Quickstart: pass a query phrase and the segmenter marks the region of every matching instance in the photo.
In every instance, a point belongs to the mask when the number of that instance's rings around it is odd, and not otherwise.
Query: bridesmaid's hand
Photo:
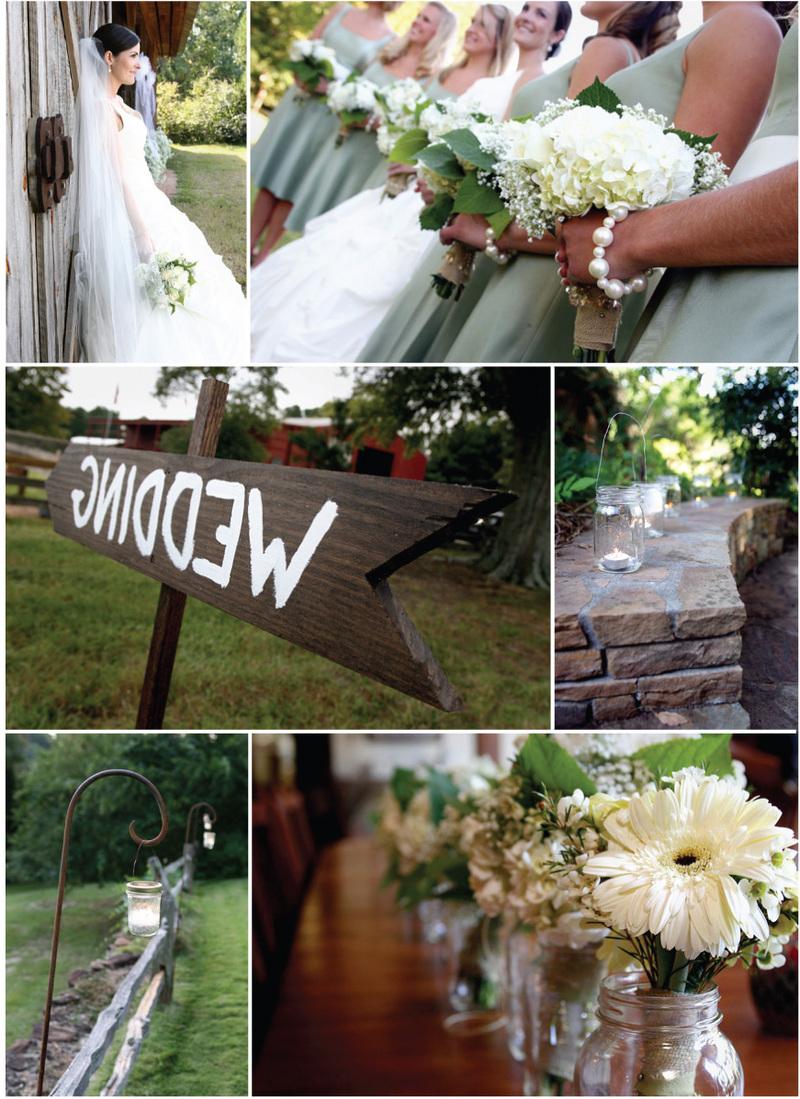
[[[416,165],[391,162],[388,167],[388,176],[399,175],[407,175],[414,174],[417,170]]]
[[[593,211],[582,217],[569,219],[562,223],[557,254],[560,274],[573,282],[591,284],[596,281],[588,271],[588,265],[593,258],[594,243],[592,239],[593,232],[601,226],[606,213],[602,211]],[[627,245],[631,236],[630,224],[634,217],[629,217],[614,227],[614,242],[606,251],[605,258],[610,265],[609,277],[627,279],[641,272],[641,265],[633,258]]]
[[[432,205],[435,200],[435,193],[424,179],[418,178],[415,189],[422,197],[426,206]]]
[[[476,251],[483,251],[486,246],[486,231],[489,226],[487,219],[480,215],[470,214],[458,214],[453,220],[440,231],[440,239],[443,244],[449,244],[455,241],[459,241],[469,246]]]

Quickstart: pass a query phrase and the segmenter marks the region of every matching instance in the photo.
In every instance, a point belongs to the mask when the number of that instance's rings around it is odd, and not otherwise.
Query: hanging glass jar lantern
[[[735,499],[741,495],[743,481],[742,476],[738,472],[730,471],[724,475],[724,481],[726,488],[726,494],[729,499]]]
[[[126,893],[128,909],[128,930],[134,936],[148,937],[156,934],[160,926],[160,914],[162,890],[161,882],[141,881],[130,881],[126,887]]]
[[[597,567],[605,571],[626,573],[639,570],[644,557],[644,540],[645,534],[644,517],[640,489],[630,486],[598,486],[596,493],[596,504],[594,518],[594,554]]]
[[[697,508],[705,508],[709,506],[706,498],[710,493],[712,485],[712,478],[708,475],[698,474],[694,476],[692,486],[693,502],[693,506]]]
[[[679,477],[671,474],[657,476],[657,481],[665,487],[665,500],[664,513],[665,523],[680,516],[681,500],[681,486]]]
[[[214,848],[216,835],[214,831],[205,831],[203,834],[203,847],[210,850]]]
[[[645,537],[656,538],[662,537],[664,533],[664,516],[666,492],[664,486],[657,482],[635,482],[633,487],[640,489],[644,521]]]

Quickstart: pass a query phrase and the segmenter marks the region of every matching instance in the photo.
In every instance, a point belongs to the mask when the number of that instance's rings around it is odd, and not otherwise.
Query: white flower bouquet
[[[701,137],[672,128],[667,118],[651,110],[623,105],[614,92],[597,80],[573,100],[564,99],[548,104],[531,120],[506,123],[509,140],[501,147],[491,175],[508,212],[534,239],[555,231],[557,221],[586,214],[592,209],[605,210],[608,216],[594,234],[595,254],[589,268],[597,288],[568,288],[571,302],[580,309],[576,327],[576,346],[604,356],[613,351],[623,297],[646,289],[647,281],[644,273],[626,282],[611,277],[606,251],[613,243],[613,227],[631,213],[726,186],[725,167],[718,154],[711,151],[712,137]],[[601,314],[606,323],[597,324]]]
[[[337,61],[335,52],[320,40],[294,40],[289,49],[289,56],[282,66],[290,71],[306,90],[306,96],[296,99],[299,105],[310,96],[324,97],[325,93],[321,86],[324,82],[336,79],[343,70]]]
[[[156,183],[160,183],[165,175],[168,161],[172,154],[172,147],[164,130],[159,127],[148,133],[144,148],[144,156],[149,169]]]
[[[185,306],[186,299],[191,288],[197,281],[194,271],[197,263],[182,256],[173,256],[167,253],[162,252],[157,254],[147,263],[140,264],[136,270],[137,278],[152,307],[156,309],[168,309],[171,313],[175,312],[178,306]]]
[[[420,112],[430,101],[420,83],[412,78],[404,78],[375,91],[376,107],[375,116],[377,148],[384,157],[389,157],[400,136],[417,126]],[[406,174],[397,174],[389,177],[382,197],[394,198],[405,190],[414,171]]]
[[[351,131],[365,128],[377,109],[376,91],[378,85],[355,73],[351,73],[346,79],[332,83],[328,89],[327,102],[329,109],[338,117],[340,125],[336,141],[337,146],[341,144]]]

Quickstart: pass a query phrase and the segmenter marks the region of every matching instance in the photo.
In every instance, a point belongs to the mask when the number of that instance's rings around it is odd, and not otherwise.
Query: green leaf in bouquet
[[[415,775],[413,770],[405,768],[396,768],[393,773],[389,784],[390,788],[402,811],[405,812],[412,798],[424,785],[424,781]]]
[[[675,128],[669,128],[664,132],[670,134],[674,134],[690,148],[700,151],[708,150],[716,139],[718,134],[705,137]]]
[[[466,174],[457,159],[448,147],[441,142],[427,147],[418,153],[417,160],[445,179],[459,180]]]
[[[342,110],[339,116],[342,123],[347,126],[361,125],[366,122],[369,117],[370,112],[363,110]]]
[[[421,228],[438,231],[446,225],[453,211],[454,197],[444,193],[439,193],[433,203],[425,208],[420,215],[419,221]]]
[[[443,135],[441,140],[455,153],[458,158],[478,168],[486,170],[493,168],[497,160],[495,155],[483,149],[474,133],[468,129],[462,128]]]
[[[419,152],[428,145],[427,132],[423,129],[417,128],[408,131],[402,135],[393,147],[389,155],[389,160],[398,163],[415,163]]]
[[[305,61],[289,62],[286,67],[290,69],[300,82],[311,88],[315,88],[320,78],[319,70]]]
[[[487,219],[495,234],[496,239],[504,233],[513,220],[512,214],[504,208],[495,213],[489,215]]]
[[[439,824],[444,815],[445,807],[450,800],[458,797],[458,788],[447,773],[429,767],[428,786],[430,805],[430,817],[433,824]]]
[[[731,733],[705,733],[694,739],[675,739],[643,747],[633,754],[632,758],[642,760],[658,781],[677,770],[687,767],[700,767],[710,774],[721,776],[732,774],[733,770],[730,749]]]
[[[505,208],[502,200],[492,187],[479,183],[477,176],[474,172],[469,172],[460,185],[454,202],[453,211],[457,213],[479,214],[485,216],[498,213]]]
[[[599,107],[611,113],[616,112],[621,105],[621,101],[614,91],[595,77],[593,84],[581,91],[575,98],[575,104],[593,107]]]
[[[537,790],[555,793],[571,794],[574,790],[579,789],[586,795],[593,795],[597,789],[590,777],[584,772],[572,755],[559,745],[557,741],[544,734],[535,733],[528,736],[516,758],[515,769],[529,783]]]

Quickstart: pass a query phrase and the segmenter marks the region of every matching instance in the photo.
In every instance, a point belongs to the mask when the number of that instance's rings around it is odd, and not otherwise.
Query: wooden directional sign
[[[161,453],[69,445],[46,483],[54,530],[186,594],[202,600],[252,624],[444,710],[460,709],[461,701],[386,582],[393,572],[449,538],[452,532],[510,503],[514,495],[476,488]]]

